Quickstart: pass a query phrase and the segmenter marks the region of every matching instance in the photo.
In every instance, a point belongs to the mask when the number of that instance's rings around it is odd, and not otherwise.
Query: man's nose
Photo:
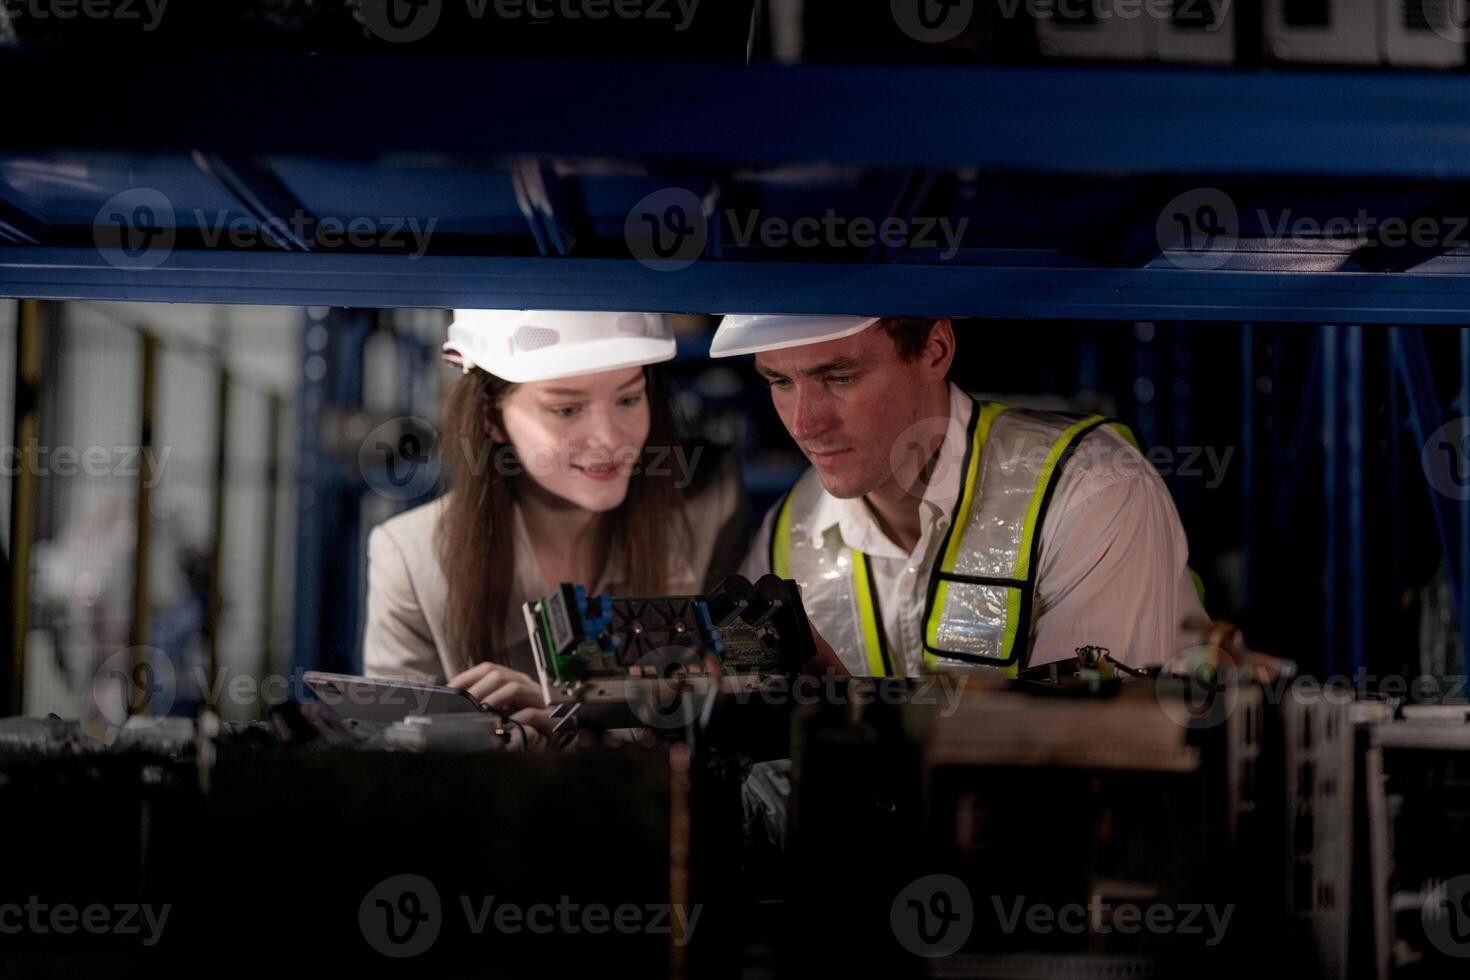
[[[826,401],[820,394],[804,386],[799,386],[794,390],[788,416],[788,429],[792,437],[800,442],[820,435],[832,427],[833,418]]]

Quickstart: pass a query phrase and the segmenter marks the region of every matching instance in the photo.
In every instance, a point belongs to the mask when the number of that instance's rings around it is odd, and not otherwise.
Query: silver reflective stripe
[[[812,538],[811,519],[824,491],[815,471],[808,469],[792,491],[790,549],[790,568],[792,577],[801,587],[803,605],[809,617],[853,675],[865,676],[868,672],[858,600],[854,587],[852,550],[841,544],[841,534],[834,528],[816,540]],[[855,624],[851,629],[823,630],[823,623]]]
[[[953,572],[956,576],[1015,579],[1027,519],[1047,458],[1067,429],[1078,422],[1079,416],[1007,408],[993,421],[983,449],[978,488]],[[1009,615],[1008,594],[1018,590],[995,584],[976,584],[948,581],[933,646],[938,650],[998,660],[1008,659],[1013,652],[1006,649],[1006,631]],[[1016,636],[1015,642],[1023,655],[1030,636]],[[935,655],[939,663],[952,662],[941,653]]]

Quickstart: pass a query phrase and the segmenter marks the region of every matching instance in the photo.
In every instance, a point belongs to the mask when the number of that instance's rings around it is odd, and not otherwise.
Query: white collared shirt
[[[1113,430],[1101,427],[1088,435],[1062,473],[1042,526],[1029,667],[1072,658],[1081,645],[1106,646],[1116,661],[1132,666],[1155,665],[1196,642],[1181,623],[1207,619],[1188,571],[1188,546],[1176,509],[1160,476],[1142,455]],[[920,501],[921,536],[911,553],[906,553],[883,532],[864,498],[839,499],[823,490],[808,528],[818,537],[836,528],[844,545],[866,553],[870,558],[884,625],[896,667],[911,676],[924,673],[923,636],[928,581],[962,488],[960,466],[973,402],[957,385],[950,384],[950,421],[939,452],[939,464]],[[751,581],[771,571],[769,557],[775,507],[767,513],[741,571]],[[814,622],[815,628],[836,645],[862,649],[856,622]],[[855,673],[867,673],[865,664],[848,664]]]

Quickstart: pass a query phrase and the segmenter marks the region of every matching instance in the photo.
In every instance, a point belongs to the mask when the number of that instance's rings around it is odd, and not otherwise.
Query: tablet
[[[411,716],[438,715],[460,713],[479,713],[487,710],[467,690],[398,679],[372,678],[308,670],[303,677],[304,684],[319,699],[347,720],[390,725]]]

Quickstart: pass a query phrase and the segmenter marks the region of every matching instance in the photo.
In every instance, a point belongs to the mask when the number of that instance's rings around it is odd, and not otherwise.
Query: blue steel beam
[[[954,265],[700,262],[678,272],[658,272],[631,260],[516,257],[425,256],[421,258],[265,252],[173,252],[154,270],[114,267],[95,249],[0,248],[0,296],[47,299],[92,299],[308,306],[615,309],[702,313],[732,311],[1069,319],[1396,324],[1463,324],[1470,320],[1470,262],[1441,259],[1436,263],[1459,274],[1214,271],[1154,267],[1142,269],[983,267]]]
[[[1050,172],[1273,174],[1453,179],[1470,177],[1470,77],[1448,73],[1260,72],[1150,66],[1058,67],[758,65],[616,62],[522,62],[377,55],[192,53],[22,50],[0,55],[0,71],[26,81],[26,97],[8,104],[3,146],[11,148],[126,148],[374,155],[395,151],[476,155],[579,154],[623,159],[773,163],[836,161],[904,167],[954,165]]]

